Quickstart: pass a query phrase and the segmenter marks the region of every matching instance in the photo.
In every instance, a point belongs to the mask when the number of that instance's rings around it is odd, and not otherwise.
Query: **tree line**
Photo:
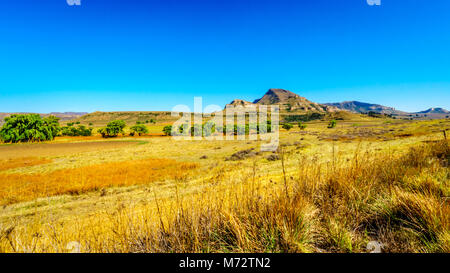
[[[80,122],[72,122],[63,127],[59,123],[59,118],[54,116],[42,117],[38,114],[14,114],[4,119],[5,123],[0,130],[0,138],[2,142],[7,143],[34,142],[49,141],[53,140],[57,136],[92,136],[94,128],[81,125]],[[120,134],[125,134],[124,129],[126,127],[126,123],[122,120],[115,120],[110,122],[104,127],[98,129],[97,132],[103,136],[101,137],[116,137]],[[139,122],[137,121],[135,125],[130,127],[130,136],[147,134],[149,132],[147,127]],[[91,122],[89,126],[93,125]]]

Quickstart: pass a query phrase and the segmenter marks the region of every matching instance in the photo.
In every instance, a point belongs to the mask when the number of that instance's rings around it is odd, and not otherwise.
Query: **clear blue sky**
[[[417,111],[432,107],[450,108],[450,0],[381,0],[381,6],[368,6],[365,0],[280,0],[276,1],[252,0],[141,0],[81,0],[81,6],[68,6],[65,0],[1,0],[0,17],[0,112],[18,112],[150,110],[169,110],[177,104],[193,105],[193,96],[202,96],[205,104],[223,105],[236,98],[253,101],[270,88],[288,89],[317,102],[334,102],[348,100],[356,100],[383,104],[407,111]]]

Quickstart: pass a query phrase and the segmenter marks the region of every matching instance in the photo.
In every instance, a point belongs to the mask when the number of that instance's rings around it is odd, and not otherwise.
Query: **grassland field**
[[[50,143],[0,144],[0,252],[312,252],[367,252],[367,242],[378,241],[386,252],[450,252],[450,182],[448,141],[444,141],[443,130],[450,130],[450,120],[415,121],[371,118],[338,121],[337,128],[328,129],[326,121],[307,122],[305,131],[295,127],[288,131],[281,129],[279,152],[259,152],[261,140],[229,141],[177,141],[161,134],[165,121],[147,125],[150,130],[150,135],[138,137],[123,136],[105,139],[95,135],[91,137],[58,137]],[[102,122],[95,122],[94,127],[104,126]],[[81,124],[90,122],[88,118]]]

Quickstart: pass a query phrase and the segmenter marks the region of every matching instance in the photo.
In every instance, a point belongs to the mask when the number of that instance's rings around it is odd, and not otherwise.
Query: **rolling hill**
[[[401,111],[399,111],[392,107],[383,106],[383,105],[367,103],[363,102],[355,101],[344,101],[346,102],[334,103],[325,103],[325,105],[333,106],[343,110],[345,110],[356,113],[364,113],[373,112],[381,114],[398,115],[403,115],[408,113]]]
[[[417,114],[450,114],[450,111],[447,110],[442,108],[432,108],[425,110],[426,111],[417,112]]]

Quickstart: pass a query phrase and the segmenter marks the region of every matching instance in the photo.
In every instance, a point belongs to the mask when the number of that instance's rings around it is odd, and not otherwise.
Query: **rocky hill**
[[[316,112],[322,113],[339,111],[339,109],[333,106],[330,106],[313,102],[290,91],[282,89],[269,89],[262,98],[255,100],[253,104],[260,105],[279,105],[282,112],[293,112],[297,113]],[[250,102],[237,99],[226,106],[233,105],[248,105],[253,103]]]
[[[240,106],[255,105],[251,102],[239,99],[236,99],[234,100],[225,106],[225,107],[232,106]]]

